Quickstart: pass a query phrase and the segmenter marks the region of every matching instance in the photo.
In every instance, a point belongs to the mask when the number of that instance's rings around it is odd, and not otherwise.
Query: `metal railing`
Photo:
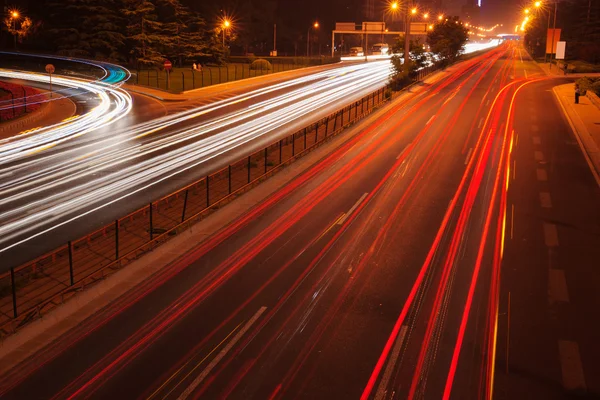
[[[338,133],[346,126],[362,118],[385,100],[385,88],[382,88],[306,127],[224,168],[143,207],[81,238],[69,242],[49,253],[0,275],[0,336],[12,333],[26,322],[39,316],[71,296],[77,291],[101,279],[186,229],[209,213],[255,185],[281,168]]]

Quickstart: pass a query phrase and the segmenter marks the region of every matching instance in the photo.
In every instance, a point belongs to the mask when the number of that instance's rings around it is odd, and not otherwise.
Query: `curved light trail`
[[[19,135],[0,140],[0,165],[4,163],[17,160],[47,149],[69,140],[106,126],[124,117],[131,111],[132,105],[131,96],[123,90],[100,81],[89,82],[58,76],[53,78],[53,82],[59,86],[85,91],[97,96],[100,104],[86,114],[70,118],[57,124],[27,131]],[[35,73],[0,70],[0,77],[47,83],[48,77]]]

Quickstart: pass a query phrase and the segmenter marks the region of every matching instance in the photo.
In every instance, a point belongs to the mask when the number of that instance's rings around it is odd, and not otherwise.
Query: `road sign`
[[[410,25],[410,34],[413,35],[423,35],[427,34],[428,23],[415,22],[411,22]]]
[[[547,29],[546,52],[548,54],[555,54],[556,50],[557,42],[560,41],[561,31],[560,27],[556,29]]]
[[[556,49],[556,53],[555,58],[558,59],[563,59],[565,58],[566,42],[564,41],[558,41],[557,44]]]
[[[356,30],[356,24],[353,22],[347,22],[349,23],[341,22],[336,22],[336,30],[343,31],[352,31]]]
[[[55,71],[55,67],[51,64],[47,64],[45,68],[46,72],[50,74],[53,74]]]
[[[171,61],[167,60],[164,61],[164,66],[165,70],[170,71],[172,67],[172,65]]]
[[[367,31],[374,32],[372,31],[379,32],[383,32],[385,29],[385,23],[383,22],[363,22],[362,25],[362,29],[363,31]]]

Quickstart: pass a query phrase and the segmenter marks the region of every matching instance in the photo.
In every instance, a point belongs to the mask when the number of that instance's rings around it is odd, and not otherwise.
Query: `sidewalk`
[[[60,98],[57,98],[58,94],[54,93],[55,99],[52,101],[42,104],[40,108],[36,111],[25,115],[14,120],[8,121],[0,124],[0,139],[5,139],[16,135],[24,131],[46,126],[55,124],[73,116],[76,112],[76,106],[69,98],[61,96]]]
[[[554,87],[553,91],[573,131],[598,184],[600,185],[600,109],[592,102],[588,96],[581,96],[578,104],[574,104],[574,88],[573,84],[566,84]]]
[[[588,77],[600,77],[600,73],[571,73],[565,74],[565,72],[557,67],[556,65],[552,65],[550,69],[550,64],[546,63],[536,63],[544,72],[547,76],[554,76],[578,78],[587,76]]]

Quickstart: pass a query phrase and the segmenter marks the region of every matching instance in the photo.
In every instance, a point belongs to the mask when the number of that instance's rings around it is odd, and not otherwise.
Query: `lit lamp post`
[[[384,33],[382,32],[386,31],[387,33],[387,29],[384,28],[385,24],[385,17],[386,11],[391,13],[395,13],[399,8],[399,3],[396,1],[392,1],[394,2],[389,3],[389,8],[384,10],[382,14],[382,31],[381,42],[384,43]]]
[[[17,34],[16,23],[20,16],[19,12],[15,10],[14,10],[10,12],[10,19],[13,25],[14,46],[15,50],[17,47]]]
[[[222,33],[223,47],[225,47],[225,31],[231,27],[231,21],[227,20],[229,19],[224,19],[222,23]]]
[[[415,16],[419,10],[415,7],[411,8],[411,9],[407,8],[405,24],[405,35],[404,58],[404,64],[406,65],[407,64],[409,59],[410,41],[410,22],[411,16]]]
[[[312,28],[317,29],[319,28],[319,23],[317,22],[315,22],[312,26],[308,28],[307,35],[307,57],[310,57],[310,32]]]

